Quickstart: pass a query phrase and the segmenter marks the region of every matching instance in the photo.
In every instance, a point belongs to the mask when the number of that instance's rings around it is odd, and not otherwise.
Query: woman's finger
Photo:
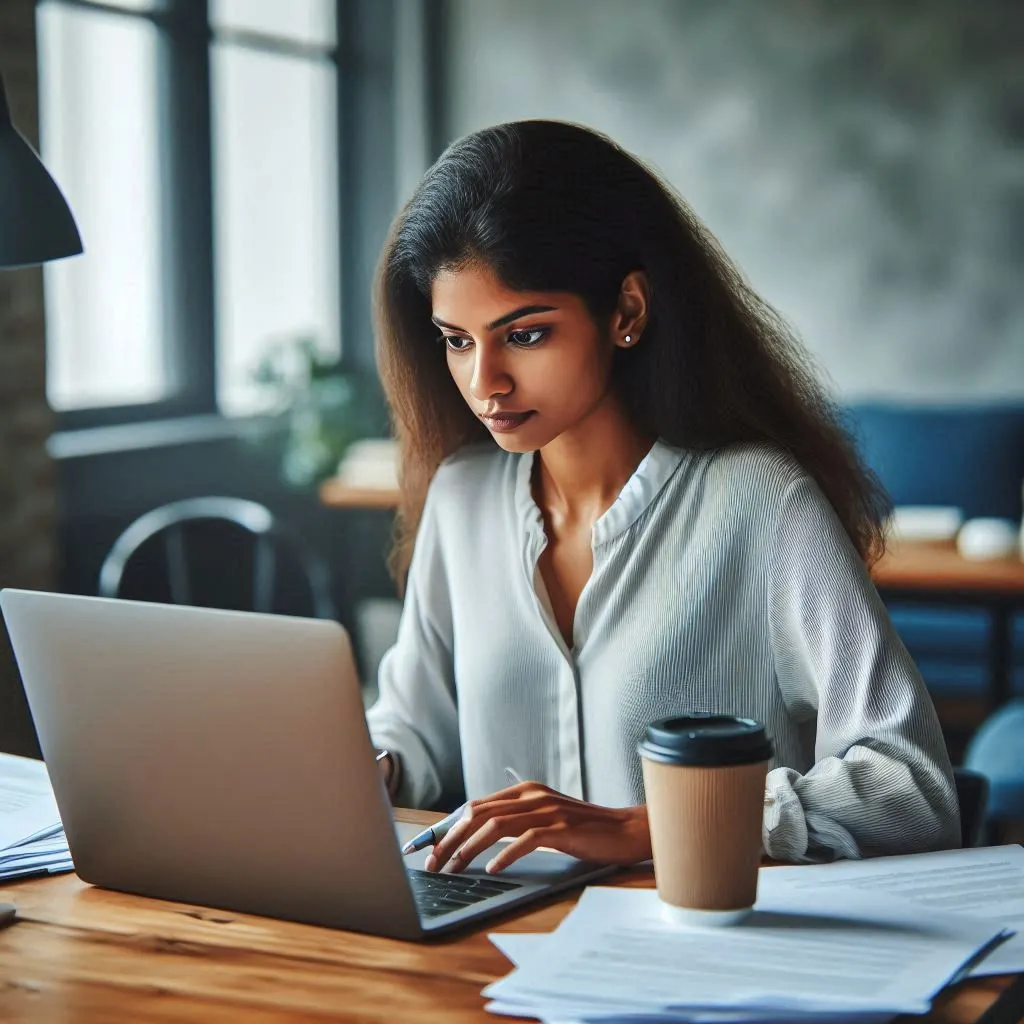
[[[463,816],[433,849],[425,864],[426,870],[433,871],[437,870],[447,862],[454,852],[468,837],[494,817],[533,812],[550,803],[550,796],[539,793],[518,799],[509,799],[497,800],[494,796],[469,803]]]
[[[462,818],[455,824],[439,842],[435,843],[425,861],[424,866],[427,871],[436,871],[447,862],[452,853],[465,838],[472,833],[473,828],[468,807]]]
[[[481,825],[477,830],[454,849],[448,862],[449,869],[453,872],[461,871],[481,853],[506,836],[516,837],[533,828],[550,824],[557,815],[557,809],[548,807],[539,809],[529,814],[519,813],[511,815],[493,817]]]
[[[523,845],[524,836],[500,850],[486,865],[486,870],[491,873],[502,870],[540,844],[581,860],[598,860],[613,864],[631,864],[650,857],[650,835],[645,809],[632,808],[618,809],[591,806],[584,810],[568,805],[559,808],[559,814],[540,823],[544,838],[539,844]]]
[[[549,827],[535,827],[529,829],[517,839],[503,847],[484,867],[487,872],[493,874],[501,871],[519,859],[541,846],[548,846],[557,849],[557,838],[559,830]]]

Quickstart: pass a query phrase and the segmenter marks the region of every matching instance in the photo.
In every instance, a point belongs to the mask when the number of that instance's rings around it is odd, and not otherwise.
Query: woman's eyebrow
[[[558,307],[541,305],[528,305],[514,310],[500,317],[486,326],[487,331],[494,330],[511,322],[521,317],[538,313],[557,311]],[[432,315],[431,320],[437,327],[467,333],[464,329],[448,323]]]

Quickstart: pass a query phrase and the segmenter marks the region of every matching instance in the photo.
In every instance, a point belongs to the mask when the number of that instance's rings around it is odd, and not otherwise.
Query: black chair
[[[281,610],[275,600],[286,583],[306,593],[302,596],[315,618],[336,619],[337,615],[331,596],[330,576],[325,563],[287,530],[263,505],[247,500],[228,497],[204,497],[174,502],[145,513],[124,530],[107,555],[100,570],[98,592],[103,597],[137,597],[168,600],[172,603],[207,605],[262,612]],[[210,601],[211,581],[233,574],[239,578],[251,572],[251,587],[235,587],[228,599]],[[126,583],[130,566],[144,563],[149,594],[135,594]],[[163,577],[158,582],[154,598],[154,578]],[[198,588],[193,581],[205,575]]]
[[[981,845],[986,820],[989,785],[987,778],[979,772],[966,768],[954,768],[954,777],[961,818],[961,836],[963,848]]]

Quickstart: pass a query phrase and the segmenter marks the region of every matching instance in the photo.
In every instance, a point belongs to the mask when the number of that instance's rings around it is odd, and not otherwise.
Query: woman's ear
[[[649,317],[650,293],[650,285],[645,272],[637,270],[626,275],[621,285],[616,311],[612,319],[612,337],[615,345],[624,348],[636,347]]]

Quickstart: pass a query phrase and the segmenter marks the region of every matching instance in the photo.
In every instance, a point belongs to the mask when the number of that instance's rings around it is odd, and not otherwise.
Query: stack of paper
[[[65,872],[74,870],[74,866],[62,827],[58,824],[42,833],[8,847],[0,852],[0,880],[6,880],[39,874]]]
[[[0,753],[0,880],[25,877],[30,875],[74,870],[73,865],[45,765],[40,761]]]
[[[493,937],[518,965],[512,974],[484,990],[490,1012],[539,1018],[548,1022],[589,1021],[782,1021],[879,1022],[902,1013],[924,1013],[938,992],[1007,936],[1002,925],[910,906],[898,898],[878,897],[841,887],[793,889],[789,883],[760,887],[757,908],[745,922],[729,928],[684,928],[665,920],[655,890],[589,888],[553,934],[536,936]],[[771,869],[762,872],[762,884],[770,879]]]

